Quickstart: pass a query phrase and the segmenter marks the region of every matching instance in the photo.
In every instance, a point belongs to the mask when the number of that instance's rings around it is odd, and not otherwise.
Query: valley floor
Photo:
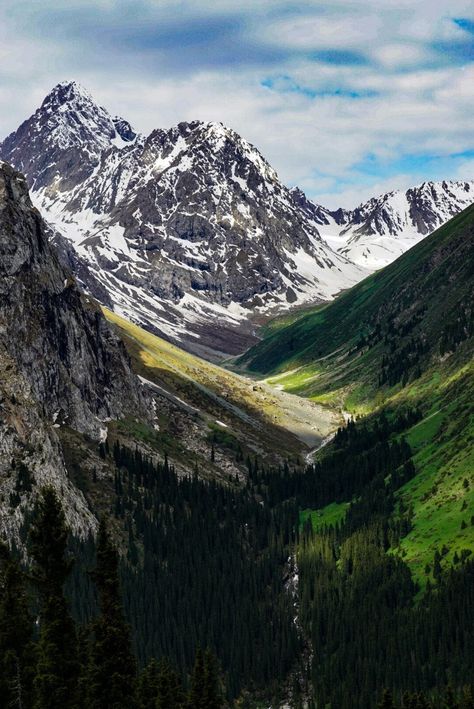
[[[230,435],[243,438],[250,430],[259,435],[260,453],[274,449],[305,458],[334,432],[343,421],[343,414],[337,407],[322,405],[304,397],[284,391],[282,387],[272,381],[253,378],[244,372],[226,369],[191,354],[133,324],[115,313],[104,308],[105,316],[116,328],[126,345],[134,363],[134,367],[144,383],[152,387],[172,404],[176,410],[186,414],[194,414],[194,418],[211,427],[218,426]]]

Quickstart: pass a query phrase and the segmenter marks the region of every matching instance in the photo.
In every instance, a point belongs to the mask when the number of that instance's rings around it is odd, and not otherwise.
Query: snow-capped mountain
[[[387,265],[416,243],[474,202],[474,180],[472,181],[456,181],[426,182],[405,191],[393,191],[369,200],[351,212],[330,212],[325,210],[326,221],[321,223],[320,232],[330,245],[356,263],[373,271]]]
[[[102,303],[200,354],[234,354],[253,341],[253,319],[297,305],[327,299],[393,260],[474,200],[474,182],[427,182],[406,191],[394,191],[370,200],[353,210],[330,210],[309,200],[299,188],[287,189],[256,148],[221,123],[189,122],[164,130],[159,128],[146,137],[136,133],[125,119],[111,116],[76,82],[64,82],[55,87],[38,110],[0,145],[0,156],[26,175],[35,204],[46,217],[63,262],[72,269],[83,287]]]
[[[134,141],[136,136],[127,121],[118,117],[113,119],[106,110],[96,105],[88,93],[77,84],[64,82],[58,85],[44,100],[40,108],[0,145],[5,160],[11,163],[27,177],[31,188],[36,192],[42,190],[52,199],[57,192],[67,192],[90,176],[99,159],[102,152],[113,145],[120,146]]]
[[[327,299],[365,276],[365,271],[334,250],[320,237],[317,220],[279,180],[277,174],[254,147],[221,123],[186,122],[167,130],[154,130],[147,138],[135,134],[125,119],[114,119],[74,82],[57,85],[32,117],[0,145],[0,155],[26,175],[36,206],[41,209],[64,247],[64,237],[74,246],[77,278],[104,303],[104,290],[116,310],[203,354],[211,350],[231,353],[241,350],[252,336],[251,316],[305,302]]]

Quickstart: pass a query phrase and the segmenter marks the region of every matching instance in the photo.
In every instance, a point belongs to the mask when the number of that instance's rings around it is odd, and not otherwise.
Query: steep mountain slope
[[[61,266],[47,239],[41,218],[30,202],[25,179],[4,163],[0,163],[0,328],[1,386],[1,456],[2,498],[1,513],[3,530],[16,535],[22,518],[21,506],[31,506],[34,495],[25,494],[36,484],[47,482],[63,488],[69,514],[75,529],[90,525],[92,518],[79,492],[73,488],[67,476],[57,436],[58,426],[69,427],[98,441],[106,431],[106,421],[122,417],[126,414],[147,417],[141,387],[130,370],[128,357],[122,345],[109,329],[99,309],[79,292],[70,273]],[[14,498],[19,506],[14,513],[8,507]],[[22,479],[28,479],[27,489],[22,488]]]
[[[465,549],[474,549],[474,540],[467,510],[472,509],[472,475],[474,456],[472,398],[474,394],[474,206],[471,206],[383,270],[371,276],[327,306],[301,317],[289,326],[273,330],[265,340],[248,353],[243,359],[251,369],[276,375],[270,381],[291,392],[308,396],[316,401],[336,404],[358,414],[380,415],[380,411],[397,412],[418,407],[422,418],[406,427],[404,433],[413,450],[416,475],[400,490],[399,497],[414,508],[413,530],[401,540],[399,551],[411,565],[416,577],[423,582],[424,569],[438,548],[447,547],[445,563],[449,563]]]
[[[378,386],[378,373],[389,366],[381,361],[389,356],[394,359],[394,365],[412,374],[416,365],[425,367],[440,357],[440,345],[448,338],[450,330],[459,327],[459,339],[470,336],[470,310],[472,302],[474,207],[470,207],[425,239],[383,270],[369,277],[333,302],[298,320],[293,324],[277,331],[244,355],[243,360],[249,362],[252,369],[263,371],[282,370],[312,362],[314,366],[325,357],[345,361],[344,370],[351,364],[351,381],[358,380],[354,373],[368,371],[364,363],[376,364],[379,370],[372,384]],[[422,343],[418,352],[397,362],[396,355],[404,345],[413,341]]]
[[[144,384],[153,394],[160,413],[159,431],[155,434],[157,448],[166,431],[174,434],[175,450],[171,440],[167,440],[168,454],[178,471],[190,473],[197,462],[204,475],[225,480],[230,473],[244,479],[247,473],[246,462],[249,456],[259,456],[268,464],[301,459],[313,448],[317,447],[341,422],[341,417],[335,412],[300,397],[275,390],[266,383],[248,379],[197,357],[146,331],[105,308],[106,317],[126,344],[135,369]],[[179,447],[184,456],[175,456]]]
[[[97,282],[107,291],[115,310],[174,340],[186,343],[187,348],[206,354],[211,350],[236,353],[252,340],[251,316],[309,301],[325,300],[362,277],[363,271],[332,249],[320,238],[315,220],[303,211],[256,149],[230,129],[218,123],[186,122],[168,130],[154,130],[146,139],[122,128],[122,121],[114,120],[74,83],[57,85],[34,115],[0,145],[0,155],[25,171],[36,203],[59,232],[69,239],[94,278],[89,278],[84,268],[78,275],[87,289],[98,297]],[[118,141],[117,130],[123,131]]]
[[[474,202],[474,181],[443,181],[441,182],[426,182],[405,191],[397,190],[372,198],[352,211],[344,211],[330,212],[316,206],[316,212],[322,217],[320,231],[332,247],[358,264],[372,271],[387,265],[423,238]]]

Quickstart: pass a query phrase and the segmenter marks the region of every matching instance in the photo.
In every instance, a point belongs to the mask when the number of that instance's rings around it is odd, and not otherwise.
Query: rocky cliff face
[[[105,433],[107,420],[128,414],[139,415],[144,409],[140,386],[130,369],[128,358],[122,345],[110,331],[98,307],[80,293],[70,272],[61,265],[47,238],[40,214],[32,206],[24,177],[4,163],[0,163],[0,370],[0,477],[2,492],[0,524],[5,532],[17,533],[22,515],[21,504],[30,505],[35,494],[23,497],[17,471],[26,469],[34,487],[47,481],[59,488],[65,499],[70,520],[76,530],[91,526],[93,520],[81,495],[69,481],[56,434],[56,428],[65,425],[97,440]],[[16,500],[17,512],[7,509],[13,496]]]

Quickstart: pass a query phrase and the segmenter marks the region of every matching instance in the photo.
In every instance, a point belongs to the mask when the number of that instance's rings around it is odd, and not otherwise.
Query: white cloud
[[[21,10],[33,7],[30,1],[21,0],[15,22],[3,4],[0,8],[0,136],[17,127],[36,107],[53,85],[62,79],[75,78],[85,85],[101,104],[131,120],[142,133],[190,119],[222,120],[255,144],[287,183],[300,184],[320,202],[353,204],[386,187],[406,186],[420,178],[418,171],[393,168],[393,176],[381,178],[390,162],[404,155],[429,153],[439,156],[465,152],[474,146],[473,109],[474,66],[466,60],[465,67],[436,51],[435,42],[450,42],[454,48],[466,41],[466,32],[450,19],[472,15],[471,2],[452,0],[447,11],[446,3],[405,0],[369,0],[349,3],[345,0],[302,3],[297,14],[291,4],[278,0],[240,3],[235,37],[235,63],[216,60],[205,67],[201,61],[207,45],[197,47],[194,63],[180,64],[181,46],[133,46],[118,42],[107,46],[86,36],[66,36],[27,24]],[[156,7],[168,20],[237,16],[236,4],[230,0],[207,2],[136,0],[137,12],[153,12]],[[91,10],[112,14],[120,6],[132,7],[128,0],[75,0],[67,5],[69,16]],[[311,53],[322,51],[353,52],[366,58],[366,64],[333,63],[310,60]],[[245,44],[262,49],[262,62],[245,63]],[[360,167],[370,154],[373,158],[373,178]],[[281,58],[264,59],[268,47],[282,52]],[[274,78],[274,90],[261,85],[267,77]],[[175,58],[177,66],[173,72],[167,70]],[[55,13],[64,4],[54,0]],[[42,9],[54,3],[45,0]]]
[[[372,56],[377,60],[385,67],[389,69],[395,69],[400,67],[411,66],[424,62],[432,58],[432,52],[426,48],[422,46],[414,44],[401,43],[387,44],[377,48],[372,52]]]
[[[341,15],[335,11],[330,14],[317,14],[313,16],[307,16],[281,19],[269,24],[264,30],[263,39],[271,43],[275,43],[296,49],[312,50],[323,49],[348,49],[364,47],[373,40],[377,38],[383,27],[383,19],[382,14],[368,14],[362,10],[356,21],[353,13],[345,13]]]

